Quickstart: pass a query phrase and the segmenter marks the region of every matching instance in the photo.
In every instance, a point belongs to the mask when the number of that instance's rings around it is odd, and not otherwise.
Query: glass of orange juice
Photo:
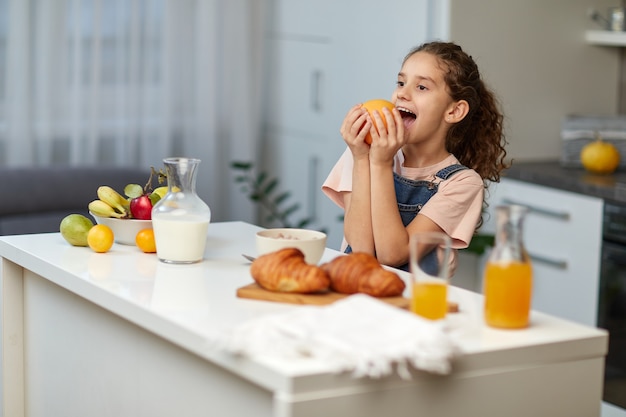
[[[411,300],[410,305],[411,311],[427,319],[436,320],[445,318],[448,309],[447,296],[450,273],[451,240],[448,235],[438,232],[420,232],[412,235],[410,239],[410,265],[412,281],[411,290]]]

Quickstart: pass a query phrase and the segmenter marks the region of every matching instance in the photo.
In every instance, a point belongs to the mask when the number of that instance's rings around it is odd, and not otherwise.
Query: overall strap
[[[444,180],[448,179],[449,177],[458,172],[465,169],[469,169],[467,167],[461,164],[454,164],[449,166],[442,169],[435,174],[435,176],[440,178]]]

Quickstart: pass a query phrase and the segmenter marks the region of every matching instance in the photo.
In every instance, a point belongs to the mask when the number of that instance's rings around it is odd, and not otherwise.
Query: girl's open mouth
[[[416,114],[410,110],[404,107],[397,107],[397,109],[400,113],[404,123],[405,128],[409,128],[412,123],[416,120]]]

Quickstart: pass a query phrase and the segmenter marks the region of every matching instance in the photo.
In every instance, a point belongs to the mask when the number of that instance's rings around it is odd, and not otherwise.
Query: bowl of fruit
[[[152,229],[152,220],[126,219],[120,219],[113,217],[105,217],[99,216],[90,211],[90,213],[95,220],[97,224],[102,224],[108,226],[113,231],[115,243],[126,245],[135,245],[136,243],[135,239],[139,232],[144,229]]]
[[[136,245],[136,235],[143,229],[152,229],[151,213],[154,205],[159,200],[167,193],[168,187],[162,186],[152,190],[150,186],[151,179],[145,187],[135,184],[129,184],[123,189],[124,196],[109,186],[100,186],[97,191],[98,198],[88,205],[90,215],[95,219],[96,223],[106,225],[113,231],[115,242],[126,245]]]

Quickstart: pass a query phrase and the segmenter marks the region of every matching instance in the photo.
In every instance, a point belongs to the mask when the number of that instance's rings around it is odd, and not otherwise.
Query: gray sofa
[[[112,167],[59,167],[37,168],[0,168],[0,235],[27,234],[35,233],[58,232],[61,220],[68,214],[79,213],[89,217],[87,207],[90,201],[97,199],[97,188],[101,185],[109,185],[122,194],[125,184],[136,183],[143,186],[148,180],[150,173],[149,167],[140,169]]]

